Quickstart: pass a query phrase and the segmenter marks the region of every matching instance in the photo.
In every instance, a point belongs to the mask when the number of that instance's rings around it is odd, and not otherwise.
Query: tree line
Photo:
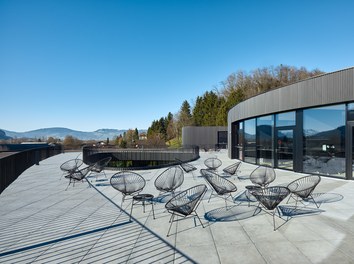
[[[179,146],[181,143],[181,135],[182,127],[191,125],[200,126],[227,126],[227,115],[229,110],[237,104],[249,98],[258,94],[316,76],[325,73],[318,69],[308,70],[304,67],[297,68],[293,66],[280,65],[275,67],[272,66],[256,69],[248,73],[244,71],[239,71],[231,74],[223,81],[213,89],[196,98],[193,106],[186,100],[184,100],[179,110],[176,114],[168,113],[166,117],[162,117],[158,120],[154,120],[148,130],[148,139],[153,139],[161,144],[164,142],[177,139]]]

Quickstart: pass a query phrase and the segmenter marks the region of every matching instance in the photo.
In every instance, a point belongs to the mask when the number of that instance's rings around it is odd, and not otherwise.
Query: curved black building
[[[296,83],[267,92],[248,99],[233,107],[228,114],[228,153],[230,158],[242,160],[246,162],[307,173],[324,175],[348,179],[353,179],[353,155],[354,147],[353,143],[354,131],[354,67],[300,81]]]

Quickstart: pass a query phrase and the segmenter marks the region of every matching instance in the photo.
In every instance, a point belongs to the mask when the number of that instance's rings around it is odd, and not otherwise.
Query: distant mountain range
[[[304,135],[307,136],[312,136],[318,134],[319,132],[315,130],[311,129],[305,129],[304,131]]]
[[[2,132],[1,134],[4,137],[19,138],[42,139],[42,138],[46,139],[50,137],[61,139],[65,139],[64,138],[69,135],[82,140],[105,140],[108,138],[111,140],[127,131],[126,129],[101,129],[91,132],[86,132],[68,129],[68,128],[55,127],[51,128],[45,128],[24,132],[17,132],[0,129],[0,131],[6,132],[4,136]],[[145,130],[139,130],[139,133],[147,131]]]

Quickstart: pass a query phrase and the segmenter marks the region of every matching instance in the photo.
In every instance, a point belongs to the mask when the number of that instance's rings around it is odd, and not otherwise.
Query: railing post
[[[39,165],[40,157],[40,151],[38,150],[36,150],[34,154],[35,154],[35,160],[34,160],[36,165]]]

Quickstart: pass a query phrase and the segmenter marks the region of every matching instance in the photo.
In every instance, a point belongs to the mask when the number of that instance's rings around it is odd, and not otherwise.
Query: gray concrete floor
[[[273,231],[273,221],[271,216],[263,212],[253,215],[257,203],[242,202],[242,195],[246,186],[251,184],[249,180],[240,180],[236,177],[227,177],[239,187],[235,193],[236,203],[229,203],[226,211],[224,199],[213,197],[208,204],[209,189],[197,210],[201,218],[205,228],[191,218],[173,223],[171,236],[166,237],[169,225],[170,214],[164,209],[164,203],[170,198],[161,196],[154,186],[154,180],[164,169],[137,171],[147,180],[144,192],[153,194],[157,199],[155,206],[156,220],[152,216],[151,207],[147,205],[145,214],[140,205],[133,208],[133,220],[129,221],[131,199],[126,200],[120,209],[122,195],[110,186],[109,179],[115,172],[106,170],[107,179],[101,175],[96,182],[95,176],[88,178],[89,182],[81,182],[65,191],[68,181],[63,177],[59,167],[63,162],[76,157],[79,153],[65,153],[47,159],[28,169],[0,195],[0,263],[7,263],[94,263],[252,263],[354,263],[354,182],[323,177],[315,191],[317,201],[321,202],[320,211],[311,203],[302,206],[305,213],[300,215],[299,212],[277,230]],[[195,185],[207,183],[200,175],[199,168],[205,168],[204,159],[217,156],[223,163],[218,171],[221,175],[223,168],[235,162],[227,157],[226,151],[200,153],[201,158],[191,163],[198,168],[193,174],[185,174],[185,179],[180,191]],[[270,185],[286,184],[304,175],[288,171],[276,170],[277,179]],[[239,175],[247,177],[256,166],[242,163]],[[277,226],[284,222],[277,218]]]

